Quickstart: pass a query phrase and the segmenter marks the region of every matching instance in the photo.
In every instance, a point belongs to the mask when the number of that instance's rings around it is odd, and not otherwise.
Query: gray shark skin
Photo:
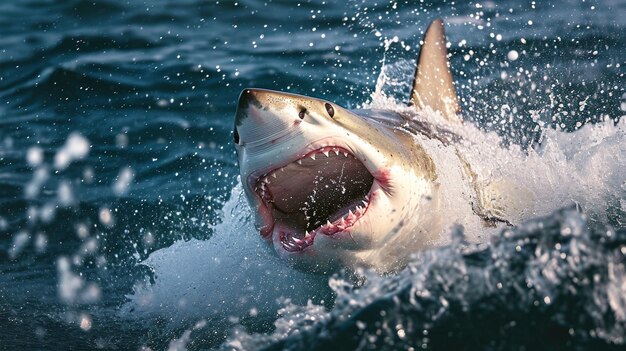
[[[235,118],[234,137],[244,191],[251,207],[256,214],[255,224],[262,237],[272,244],[278,255],[297,267],[310,271],[327,272],[339,267],[367,266],[382,272],[393,272],[405,266],[411,254],[437,244],[451,219],[445,218],[446,208],[442,201],[439,178],[444,175],[465,183],[468,192],[473,192],[476,200],[472,205],[475,215],[485,220],[508,222],[506,211],[494,201],[502,187],[487,190],[497,195],[485,199],[485,189],[476,188],[476,176],[455,147],[460,137],[444,125],[417,118],[426,109],[437,112],[442,120],[452,126],[461,126],[458,103],[448,62],[443,22],[437,19],[430,26],[425,35],[419,58],[409,105],[415,107],[403,113],[383,110],[347,110],[329,101],[293,94],[253,88],[242,90]],[[446,156],[436,155],[435,149],[444,150]]]

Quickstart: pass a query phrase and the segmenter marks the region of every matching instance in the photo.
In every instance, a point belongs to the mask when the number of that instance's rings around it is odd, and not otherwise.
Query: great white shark
[[[436,245],[450,222],[463,222],[462,218],[448,218],[450,206],[470,206],[474,215],[487,225],[515,223],[532,194],[502,180],[484,182],[457,147],[461,137],[452,130],[463,124],[459,115],[460,109],[448,58],[443,21],[438,19],[430,24],[424,36],[418,59],[409,105],[413,107],[405,113],[381,110],[348,110],[330,101],[288,93],[252,88],[242,90],[238,103],[233,134],[244,192],[256,215],[255,224],[261,235],[272,244],[277,254],[296,266],[309,270],[325,271],[334,267],[368,266],[382,272],[390,272],[403,267],[414,252]],[[470,195],[471,203],[455,203],[444,199],[440,179],[447,176],[453,172]],[[427,116],[436,113],[445,123],[432,123],[416,116]],[[445,157],[434,154],[433,149],[444,150]]]

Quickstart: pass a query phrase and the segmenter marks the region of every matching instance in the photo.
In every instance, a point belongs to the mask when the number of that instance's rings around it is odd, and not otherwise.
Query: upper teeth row
[[[284,171],[284,166],[279,169],[275,170],[268,174],[263,175],[259,180],[254,190],[259,193],[260,197],[264,200],[271,201],[269,194],[267,192],[267,186],[269,183],[269,177],[277,178],[277,171]],[[337,148],[323,147],[320,152],[319,150],[310,154],[308,157],[316,161],[316,155],[322,154],[326,156],[326,157],[330,157],[331,150],[335,155],[339,156],[341,153],[344,157],[348,157],[349,153],[338,149]],[[303,158],[296,160],[297,163],[301,165]]]
[[[314,152],[307,156],[313,160],[316,160],[316,155],[322,154],[326,156],[327,157],[329,157],[331,151],[335,153],[335,155],[339,156],[341,154],[345,155],[344,156],[344,157],[348,157],[349,153],[345,151],[341,151],[338,149],[334,148],[331,150],[327,149],[323,149],[323,151],[319,152]],[[298,164],[302,164],[302,159],[300,159],[296,161]]]
[[[316,155],[322,154],[326,156],[326,157],[330,157],[331,150],[335,155],[339,156],[341,153],[344,157],[348,157],[349,153],[335,148],[331,149],[325,149],[323,148],[321,152],[313,152],[307,157],[313,160],[316,160]],[[277,178],[276,172],[280,171],[284,171],[284,166],[279,169],[275,170],[268,174],[262,176],[259,181],[261,184],[269,182],[268,177],[271,176],[274,178]],[[301,165],[304,158],[296,160],[297,163]]]

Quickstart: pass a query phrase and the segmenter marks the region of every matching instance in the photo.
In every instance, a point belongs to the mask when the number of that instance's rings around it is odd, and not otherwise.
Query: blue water
[[[624,289],[625,206],[609,203],[605,221],[587,221],[575,211],[554,213],[479,247],[462,249],[459,243],[427,252],[415,261],[416,266],[395,277],[369,277],[362,289],[336,288],[337,302],[319,301],[305,312],[285,312],[302,333],[274,327],[273,320],[232,321],[228,326],[211,324],[210,312],[173,325],[170,317],[128,318],[123,311],[138,282],[159,280],[141,261],[181,240],[210,241],[217,223],[233,221],[220,212],[237,183],[238,171],[231,132],[238,93],[245,87],[263,87],[326,98],[351,109],[370,101],[382,67],[411,72],[422,31],[434,17],[446,19],[452,65],[466,120],[525,147],[539,141],[538,127],[574,131],[584,124],[614,123],[626,114],[626,1],[477,2],[325,1],[63,1],[25,0],[0,3],[0,298],[0,349],[165,349],[185,345],[190,349],[230,347],[282,349],[353,349],[368,344],[377,350],[413,347],[478,349],[623,347],[625,340]],[[539,247],[550,257],[561,257],[553,242],[561,242],[577,260],[570,264],[555,259],[556,280],[546,280],[535,255]],[[386,93],[402,101],[408,94],[409,83],[386,86]],[[405,295],[412,287],[436,295],[414,304]],[[579,225],[576,247],[561,229]],[[458,277],[461,268],[471,271],[466,278]]]

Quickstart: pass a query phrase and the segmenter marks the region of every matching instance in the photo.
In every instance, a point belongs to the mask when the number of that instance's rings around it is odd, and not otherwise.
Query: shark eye
[[[300,119],[304,119],[306,113],[306,109],[302,108],[299,113],[299,117]]]
[[[327,112],[332,119],[334,116],[334,110],[333,106],[329,103],[327,103],[326,102],[325,107],[327,111]]]

